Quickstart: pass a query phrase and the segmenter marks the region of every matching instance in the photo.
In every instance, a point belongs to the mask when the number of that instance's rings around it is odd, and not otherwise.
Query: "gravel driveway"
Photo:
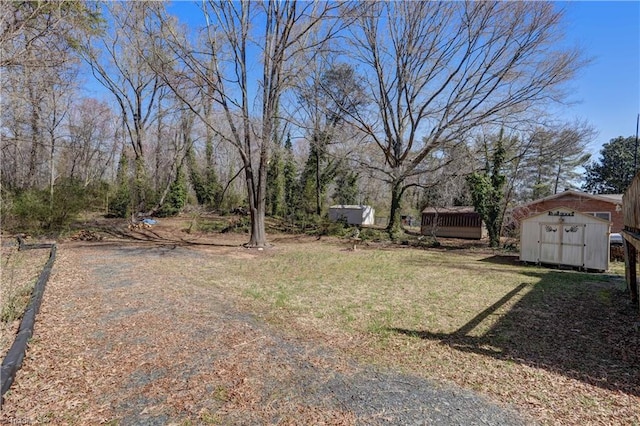
[[[213,287],[192,280],[188,272],[203,262],[214,265],[245,249],[232,247],[206,248],[102,243],[82,244],[61,244],[24,366],[7,396],[1,414],[2,423],[100,424],[126,425],[207,424],[274,424],[517,425],[531,423],[513,411],[500,407],[469,391],[428,381],[419,377],[359,364],[318,342],[295,340],[262,322]],[[166,268],[167,259],[180,264],[181,268]]]

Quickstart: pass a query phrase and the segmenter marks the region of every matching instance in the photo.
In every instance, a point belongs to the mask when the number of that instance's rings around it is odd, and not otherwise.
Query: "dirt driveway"
[[[99,242],[95,243],[67,243],[59,246],[58,255],[24,365],[6,399],[0,416],[3,424],[28,424],[32,423],[137,425],[196,424],[423,424],[454,425],[489,424],[502,425],[531,423],[512,411],[503,409],[468,391],[427,381],[419,377],[359,364],[317,342],[287,337],[242,309],[237,301],[193,279],[189,272],[204,263],[213,270],[231,256],[252,256],[251,252],[238,246],[207,247]],[[167,262],[180,264],[181,268],[166,268]]]

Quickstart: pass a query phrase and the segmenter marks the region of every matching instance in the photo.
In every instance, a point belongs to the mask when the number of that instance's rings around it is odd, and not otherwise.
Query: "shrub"
[[[166,199],[157,215],[161,217],[174,216],[180,213],[186,204],[188,194],[186,180],[182,167],[179,167],[175,178],[170,187]]]
[[[55,185],[52,198],[49,190],[34,189],[24,190],[15,194],[12,207],[12,214],[17,228],[21,230],[36,233],[47,231],[59,232],[67,227],[87,205],[86,191],[81,183],[75,180],[66,179]]]
[[[360,234],[360,238],[364,241],[371,241],[376,242],[389,241],[389,233],[385,230],[370,228],[363,228]]]
[[[126,218],[130,216],[131,212],[131,196],[129,186],[125,184],[118,187],[115,194],[111,200],[109,200],[108,210],[110,216],[115,217]]]

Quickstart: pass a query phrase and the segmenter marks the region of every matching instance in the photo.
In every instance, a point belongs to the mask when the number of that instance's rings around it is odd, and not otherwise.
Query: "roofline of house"
[[[612,198],[596,194],[592,194],[580,191],[572,190],[568,190],[542,198],[528,202],[516,207],[527,207],[531,205],[546,201],[552,200],[560,197],[564,195],[571,194],[584,197],[593,199],[595,200],[608,202],[612,204],[622,204],[622,200],[618,201]],[[609,194],[612,195],[623,195],[621,194]]]

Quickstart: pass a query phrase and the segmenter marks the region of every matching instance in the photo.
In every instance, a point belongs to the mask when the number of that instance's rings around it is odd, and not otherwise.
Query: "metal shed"
[[[601,271],[607,270],[609,266],[609,244],[610,222],[564,207],[562,207],[525,218],[521,223],[521,250],[520,257],[521,261],[572,266]]]
[[[375,211],[372,206],[364,205],[335,205],[330,207],[328,213],[329,219],[333,221],[346,220],[347,223],[351,225],[374,225],[375,221]]]

